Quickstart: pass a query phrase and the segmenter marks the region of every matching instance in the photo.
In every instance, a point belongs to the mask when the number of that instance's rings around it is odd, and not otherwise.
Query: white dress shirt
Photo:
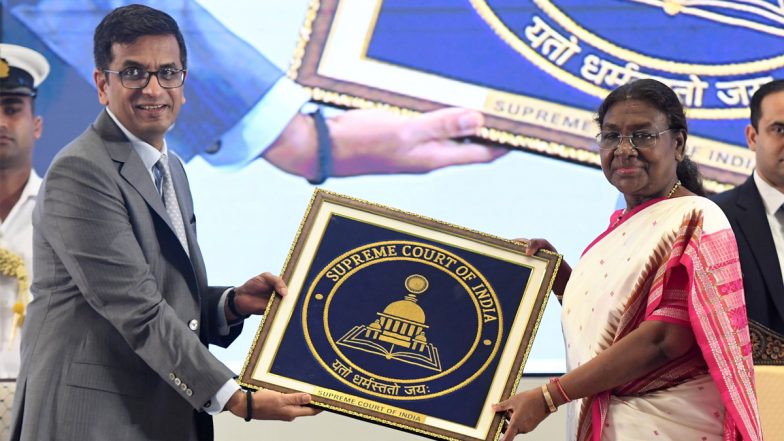
[[[784,194],[766,182],[755,170],[753,174],[755,183],[762,199],[778,258],[778,262],[781,268],[782,280],[784,280]]]
[[[27,272],[29,282],[32,283],[32,254],[33,234],[32,215],[36,199],[41,183],[41,179],[33,169],[18,201],[11,210],[6,219],[0,222],[0,247],[9,250],[23,258]],[[17,330],[13,341],[10,340],[13,329],[13,305],[17,302],[18,290],[18,284],[15,278],[0,275],[0,379],[16,379],[20,364],[20,343],[21,331]]]
[[[125,128],[107,106],[106,110],[109,115],[129,140],[133,148],[140,157],[148,172],[154,185],[155,179],[153,172],[153,167],[164,153],[168,154],[166,140],[164,139],[162,148],[160,151],[153,146],[139,138]],[[204,410],[211,415],[215,415],[221,412],[235,391],[240,389],[239,384],[233,379],[229,379],[205,406]],[[216,315],[219,332],[222,335],[228,335],[230,330],[226,318],[224,311],[226,299],[229,289],[227,289],[222,295],[217,308]],[[173,157],[179,159],[176,155],[169,155],[169,159]]]
[[[310,95],[305,89],[284,75],[279,79],[253,108],[243,118],[238,124],[222,136],[221,142],[223,146],[215,153],[208,154],[202,153],[201,156],[212,164],[217,166],[242,167],[259,157],[280,135],[290,122],[297,115],[304,104],[310,100]]]

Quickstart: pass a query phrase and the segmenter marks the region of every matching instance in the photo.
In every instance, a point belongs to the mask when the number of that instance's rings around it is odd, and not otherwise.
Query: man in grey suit
[[[751,122],[746,128],[747,145],[755,152],[756,168],[753,173],[744,183],[733,189],[712,198],[722,208],[731,224],[737,240],[749,318],[784,336],[784,107],[784,80],[775,80],[760,87],[753,96],[751,102]]]
[[[18,384],[12,433],[13,440],[212,440],[211,415],[226,410],[245,418],[288,420],[316,413],[307,394],[281,394],[270,391],[240,392],[233,373],[208,351],[207,344],[227,345],[240,333],[242,320],[249,315],[263,313],[272,290],[284,295],[287,289],[281,279],[266,272],[235,288],[209,286],[197,241],[193,205],[185,172],[180,160],[167,149],[165,137],[185,100],[182,87],[187,75],[187,52],[177,23],[165,13],[143,6],[134,5],[113,10],[97,27],[94,35],[95,77],[100,102],[106,106],[93,125],[60,152],[52,164],[43,185],[34,216],[34,299],[30,304],[22,342],[22,366]]]

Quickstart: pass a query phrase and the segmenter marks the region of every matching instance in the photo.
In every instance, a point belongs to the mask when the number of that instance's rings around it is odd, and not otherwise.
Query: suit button
[[[179,378],[175,378],[174,380],[174,384],[179,387],[182,382]]]
[[[193,331],[197,331],[198,329],[199,324],[198,320],[194,319],[192,319],[188,324],[189,328]]]
[[[173,381],[176,377],[174,373],[170,373],[169,376],[170,380]]]
[[[186,389],[185,394],[189,397],[193,395],[193,393],[191,389]]]
[[[185,383],[181,383],[180,385],[180,389],[183,391],[187,390],[188,389],[186,384]]]

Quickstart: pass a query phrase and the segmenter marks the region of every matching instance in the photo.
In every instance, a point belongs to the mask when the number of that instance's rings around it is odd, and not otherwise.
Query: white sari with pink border
[[[619,440],[761,440],[761,433],[755,396],[751,352],[737,247],[727,219],[718,207],[706,198],[691,196],[669,199],[656,199],[640,205],[617,221],[620,211],[613,215],[613,224],[588,247],[573,271],[563,298],[562,322],[567,354],[567,369],[571,370],[588,361],[636,328],[645,320],[663,320],[688,326],[694,332],[699,348],[644,377],[605,392],[570,403],[567,412],[567,439],[584,441]],[[671,303],[670,298],[681,299],[681,303]]]

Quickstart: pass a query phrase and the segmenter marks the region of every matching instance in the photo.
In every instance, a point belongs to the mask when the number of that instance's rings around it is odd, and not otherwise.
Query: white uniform
[[[8,217],[0,223],[0,249],[5,249],[19,256],[24,260],[28,281],[32,282],[32,214],[37,194],[42,180],[33,170],[29,179],[23,190],[20,198],[10,212]],[[0,380],[16,379],[20,363],[20,329],[13,331],[13,305],[18,301],[18,281],[14,278],[0,274]],[[29,286],[26,297],[29,301]]]

